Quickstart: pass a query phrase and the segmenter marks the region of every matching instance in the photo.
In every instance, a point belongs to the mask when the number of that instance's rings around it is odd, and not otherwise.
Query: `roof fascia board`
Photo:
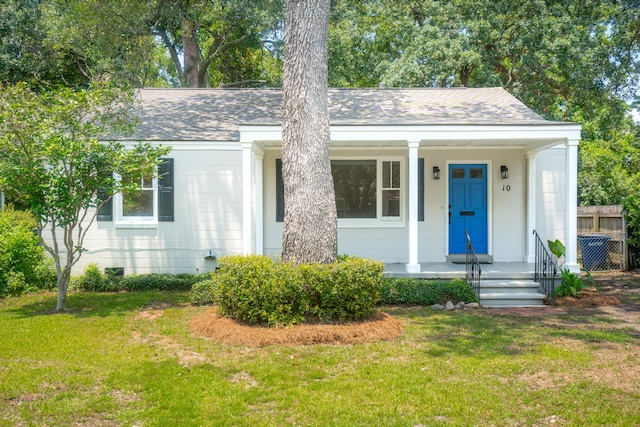
[[[510,141],[514,142],[521,141],[523,145],[528,145],[532,140],[547,141],[547,146],[550,141],[560,142],[570,140],[580,141],[581,125],[572,123],[560,124],[516,125],[464,125],[460,126],[446,125],[392,126],[331,126],[331,142],[346,141],[356,142],[373,141],[395,141],[404,143],[417,140],[424,142],[435,141]],[[281,125],[240,125],[240,142],[253,142],[257,141],[272,142],[282,141]]]

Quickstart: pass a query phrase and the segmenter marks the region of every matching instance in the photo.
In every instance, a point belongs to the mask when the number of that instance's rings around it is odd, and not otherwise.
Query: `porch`
[[[444,279],[465,278],[466,271],[466,267],[464,263],[461,264],[448,262],[420,263],[420,271],[416,273],[410,273],[406,272],[406,264],[402,263],[385,263],[384,272],[385,277],[406,277],[428,279]],[[531,263],[503,262],[488,264],[481,264],[481,279],[495,279],[534,280],[535,264]]]

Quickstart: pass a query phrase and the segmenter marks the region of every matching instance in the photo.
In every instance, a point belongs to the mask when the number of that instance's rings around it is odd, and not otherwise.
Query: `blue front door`
[[[481,254],[486,254],[488,249],[487,228],[487,164],[451,164],[448,171],[449,185],[449,254],[461,254],[466,252],[466,241],[464,232],[466,229],[472,240],[475,252]]]

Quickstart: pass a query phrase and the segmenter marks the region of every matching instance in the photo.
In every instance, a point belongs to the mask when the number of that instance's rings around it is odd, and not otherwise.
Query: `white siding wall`
[[[537,224],[536,228],[543,241],[559,239],[564,243],[565,237],[566,190],[565,170],[566,166],[566,149],[562,146],[558,146],[539,153],[537,157]]]
[[[174,273],[187,272],[191,273],[212,271],[217,263],[204,258],[203,253],[211,248],[220,256],[242,254],[242,154],[238,146],[237,150],[220,151],[194,150],[175,150],[167,156],[174,159],[174,188],[175,222],[159,222],[155,229],[116,228],[113,222],[95,222],[84,245],[88,250],[73,271],[79,274],[87,264],[96,263],[102,268],[124,266],[126,274],[160,272]],[[419,223],[419,262],[444,262],[447,254],[448,197],[447,164],[476,162],[488,164],[489,181],[490,239],[489,251],[497,262],[521,262],[526,253],[526,240],[530,231],[526,229],[527,163],[522,149],[420,149],[419,157],[425,159],[425,221]],[[363,228],[339,225],[338,239],[339,253],[368,257],[391,263],[408,262],[407,191],[408,170],[404,162],[404,220],[400,223]],[[565,148],[554,148],[539,153],[537,159],[537,228],[543,239],[564,239],[565,188]],[[281,255],[282,222],[276,222],[275,159],[280,157],[279,149],[265,152],[263,167],[264,189],[264,254]],[[362,151],[341,149],[332,151],[333,158],[358,158],[407,157],[408,149],[383,149]],[[509,180],[500,179],[500,165],[509,167]],[[433,165],[441,169],[441,179],[436,181],[432,177]]]
[[[80,273],[87,264],[96,263],[102,268],[111,267],[125,267],[125,274],[196,272],[212,271],[216,265],[215,261],[205,259],[203,253],[211,248],[221,256],[242,253],[242,193],[241,150],[233,151],[203,151],[175,150],[165,157],[174,158],[174,200],[175,222],[159,222],[156,229],[116,228],[113,222],[95,222],[84,244],[88,250],[75,267],[74,273]]]

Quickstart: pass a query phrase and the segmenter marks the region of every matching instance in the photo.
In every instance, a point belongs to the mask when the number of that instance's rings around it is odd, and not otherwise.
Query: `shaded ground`
[[[308,345],[317,344],[349,344],[375,341],[395,338],[403,331],[403,323],[387,314],[379,312],[366,321],[337,325],[333,324],[299,325],[280,328],[272,328],[249,326],[221,316],[213,308],[191,319],[190,326],[196,335],[206,337],[220,342],[253,346],[262,346],[274,344]],[[622,271],[592,273],[598,284],[598,288],[585,291],[577,298],[558,298],[554,306],[547,306],[532,308],[512,308],[486,309],[488,314],[512,314],[526,316],[549,315],[558,315],[576,312],[583,314],[605,314],[620,321],[625,325],[640,332],[640,270],[623,272]]]

